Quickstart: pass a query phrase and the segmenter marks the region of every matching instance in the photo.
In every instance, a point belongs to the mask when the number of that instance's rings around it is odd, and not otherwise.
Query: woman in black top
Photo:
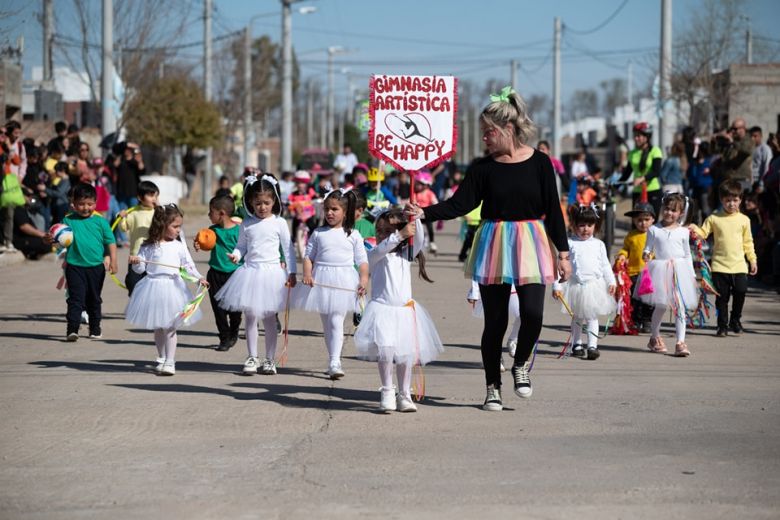
[[[473,163],[456,193],[449,200],[423,209],[413,205],[409,211],[427,220],[446,220],[465,215],[482,203],[481,215],[482,220],[466,265],[466,275],[479,283],[485,318],[481,347],[487,387],[487,395],[483,408],[490,411],[502,410],[500,368],[502,343],[508,322],[508,305],[512,285],[516,287],[519,300],[521,324],[512,372],[515,392],[520,397],[531,397],[532,390],[529,374],[531,354],[541,331],[546,284],[552,283],[559,274],[562,281],[568,279],[571,271],[565,225],[559,202],[554,173],[549,157],[525,144],[534,131],[534,125],[526,113],[525,103],[520,96],[506,87],[480,114],[480,128],[489,156]],[[558,263],[554,263],[550,241],[558,251]]]

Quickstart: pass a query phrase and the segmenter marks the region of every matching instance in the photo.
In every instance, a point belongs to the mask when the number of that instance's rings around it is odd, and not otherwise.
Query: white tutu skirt
[[[279,263],[261,263],[252,265],[244,264],[235,271],[215,296],[221,309],[236,312],[248,312],[257,316],[262,316],[268,313],[277,313],[285,308],[288,291],[285,285],[287,278],[286,270]]]
[[[603,279],[594,279],[580,283],[571,281],[566,284],[564,290],[564,297],[572,310],[575,319],[582,320],[587,320],[596,319],[601,316],[607,316],[613,314],[616,310],[616,302],[613,296],[609,295],[607,280]],[[561,312],[568,315],[566,308],[562,304]]]
[[[516,319],[520,316],[519,307],[519,302],[518,298],[517,293],[513,290],[510,295],[508,307],[509,317],[512,319]],[[484,309],[481,299],[476,301],[474,306],[472,310],[472,316],[480,319],[484,318]]]
[[[315,266],[312,274],[315,284],[312,288],[301,284],[297,285],[293,292],[292,307],[303,310],[323,314],[331,314],[335,313],[346,314],[350,312],[360,312],[357,290],[359,283],[359,274],[353,266]]]
[[[193,298],[184,281],[178,276],[147,276],[138,282],[134,289],[129,301],[125,312],[127,321],[138,327],[151,330],[172,328],[178,315]],[[187,321],[186,325],[191,325],[198,321],[203,316],[199,308]]]
[[[651,305],[677,306],[689,310],[698,308],[699,293],[696,278],[691,259],[682,258],[662,260],[651,260],[647,265],[653,284],[653,293],[640,296],[635,292],[634,296],[644,303]]]
[[[355,332],[354,339],[358,357],[362,359],[426,364],[436,359],[444,349],[431,317],[419,303],[414,302],[414,309],[410,306],[393,306],[371,301],[366,307],[359,326]]]

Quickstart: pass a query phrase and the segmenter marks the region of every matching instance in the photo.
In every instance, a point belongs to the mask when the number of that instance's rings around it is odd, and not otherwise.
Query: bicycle
[[[598,206],[603,217],[603,222],[601,228],[601,238],[609,252],[614,243],[615,235],[616,210],[617,202],[615,195],[621,186],[631,184],[628,182],[609,182],[600,178],[597,182],[598,202]]]

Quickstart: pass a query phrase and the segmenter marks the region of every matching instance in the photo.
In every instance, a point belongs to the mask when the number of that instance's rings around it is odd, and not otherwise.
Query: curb
[[[23,254],[19,252],[7,253],[9,252],[5,252],[0,255],[0,268],[14,265],[22,263],[26,260]]]

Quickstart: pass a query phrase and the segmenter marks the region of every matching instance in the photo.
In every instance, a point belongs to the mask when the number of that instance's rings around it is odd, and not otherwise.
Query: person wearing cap
[[[375,215],[380,211],[388,208],[392,205],[397,204],[397,199],[390,189],[382,184],[385,179],[385,172],[377,168],[372,168],[367,171],[366,183],[361,186],[361,191],[366,200],[368,211]],[[358,168],[362,165],[358,165],[355,169],[359,171]]]
[[[660,148],[651,144],[653,128],[647,122],[639,122],[633,126],[633,135],[635,147],[629,154],[627,166],[623,172],[619,182],[625,182],[633,173],[633,183],[634,187],[632,195],[633,204],[637,204],[645,185],[649,202],[653,207],[656,214],[659,212],[663,193],[660,180],[663,158],[663,154]]]
[[[627,261],[627,270],[632,283],[632,287],[636,285],[639,276],[645,265],[643,255],[648,231],[655,221],[655,210],[648,202],[639,200],[631,211],[626,212],[625,216],[632,218],[632,228],[626,236],[622,249],[618,252],[615,262],[618,266]],[[653,306],[644,303],[634,296],[632,291],[632,318],[638,331],[644,333],[650,333],[650,321],[652,317]]]

